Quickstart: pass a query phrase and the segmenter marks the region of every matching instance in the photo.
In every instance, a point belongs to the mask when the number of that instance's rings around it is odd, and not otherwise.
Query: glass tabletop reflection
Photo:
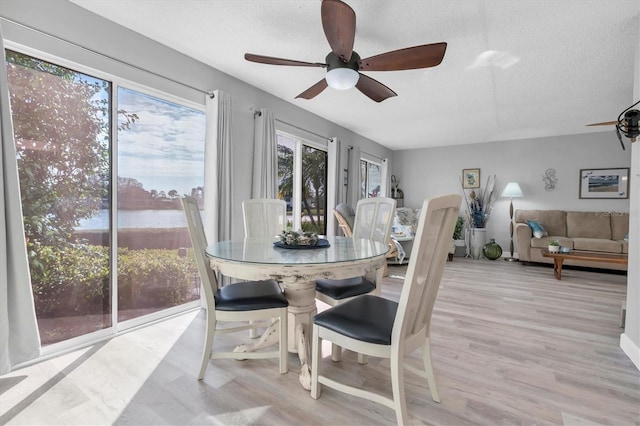
[[[349,237],[320,237],[329,240],[330,247],[307,249],[296,249],[275,247],[273,238],[247,238],[239,240],[224,241],[211,245],[206,249],[206,253],[209,257],[231,261],[246,263],[290,265],[305,265],[350,262],[369,259],[385,255],[389,249],[388,244],[370,240],[358,239],[353,239]]]

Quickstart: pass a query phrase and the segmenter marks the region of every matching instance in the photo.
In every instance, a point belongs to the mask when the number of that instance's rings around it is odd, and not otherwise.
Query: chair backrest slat
[[[283,232],[286,228],[287,223],[286,208],[286,201],[277,199],[250,199],[242,202],[245,237],[275,237]]]
[[[392,339],[397,342],[401,341],[416,333],[426,329],[427,337],[429,332],[431,316],[451,243],[453,232],[461,203],[461,195],[453,194],[425,200],[421,209],[420,218],[414,241],[406,277],[404,282],[394,327]]]
[[[201,280],[205,295],[207,307],[212,314],[215,310],[214,294],[217,289],[217,280],[214,272],[211,268],[205,253],[207,242],[201,215],[197,200],[189,195],[182,198],[183,207],[185,212],[188,228],[192,243],[196,263]]]

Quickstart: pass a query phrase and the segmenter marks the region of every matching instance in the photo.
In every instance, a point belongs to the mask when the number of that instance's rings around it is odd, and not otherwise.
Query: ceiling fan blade
[[[296,98],[311,99],[321,93],[324,89],[328,87],[326,80],[324,78],[303,92],[296,96]]]
[[[365,95],[376,102],[381,102],[390,97],[397,96],[395,92],[383,84],[376,80],[361,73],[355,88],[359,89],[364,95]]]
[[[246,53],[244,56],[245,60],[253,62],[274,65],[298,66],[311,67],[326,67],[327,65],[323,63],[313,63],[272,57],[252,54]]]
[[[431,67],[439,65],[442,61],[446,50],[447,42],[439,42],[441,43],[428,44],[406,48],[384,53],[360,60],[359,69],[363,71],[388,71],[418,69]]]
[[[610,121],[608,122],[594,123],[586,125],[587,126],[595,126],[610,125],[614,125],[618,124],[618,121]]]
[[[352,54],[355,35],[356,23],[356,18],[355,13],[351,7],[339,0],[323,0],[321,7],[321,11],[322,23],[326,38],[334,54],[346,63],[350,60]]]

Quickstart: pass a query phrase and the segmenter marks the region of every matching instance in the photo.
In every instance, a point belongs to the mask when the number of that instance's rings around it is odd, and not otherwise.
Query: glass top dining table
[[[287,248],[276,246],[273,238],[247,238],[239,240],[233,240],[223,241],[207,247],[206,254],[211,258],[244,263],[269,264],[283,266],[308,265],[322,265],[338,263],[349,263],[378,257],[386,254],[389,248],[387,244],[371,240],[355,239],[348,237],[321,237],[329,243],[329,247],[312,248],[316,246],[303,246],[295,248]]]
[[[335,279],[342,279],[374,274],[377,285],[381,282],[383,270],[389,245],[381,242],[347,237],[322,237],[327,239],[328,247],[296,249],[276,247],[274,238],[248,238],[218,242],[207,247],[206,254],[209,258],[211,268],[225,276],[243,280],[262,280],[273,279],[280,283],[289,302],[288,335],[288,348],[290,352],[297,352],[301,362],[300,382],[305,389],[310,389],[310,373],[308,355],[308,335],[313,316],[317,313],[315,297],[315,281],[322,278]],[[278,335],[267,330],[259,341],[250,345],[241,345],[235,351],[254,351],[276,343],[273,337]]]

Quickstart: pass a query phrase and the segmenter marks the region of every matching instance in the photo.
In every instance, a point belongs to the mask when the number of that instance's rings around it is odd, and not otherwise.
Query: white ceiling
[[[343,91],[328,89],[312,100],[293,99],[300,93],[324,77],[325,69],[266,65],[244,61],[245,52],[311,62],[322,62],[330,50],[321,25],[320,0],[70,0],[81,6],[261,89],[338,124],[394,150],[607,131],[617,145],[612,127],[584,127],[589,123],[613,120],[633,102],[634,56],[637,43],[640,0],[345,0],[356,12],[357,26],[354,48],[363,58],[404,47],[446,41],[448,46],[442,65],[424,70],[366,73],[399,93],[397,97],[376,104],[355,89]]]

